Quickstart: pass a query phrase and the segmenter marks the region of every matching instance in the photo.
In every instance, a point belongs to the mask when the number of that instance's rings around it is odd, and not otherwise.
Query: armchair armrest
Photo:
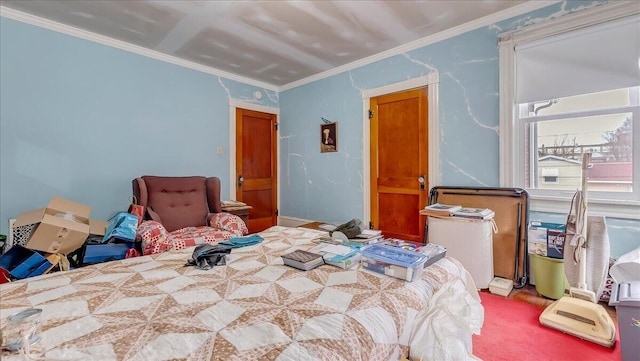
[[[241,218],[235,215],[228,213],[222,212],[213,214],[209,221],[211,227],[219,230],[231,232],[236,236],[243,236],[249,233],[247,226]]]
[[[220,212],[211,212],[210,214],[209,212],[206,218],[206,224],[212,227],[212,218],[218,214]]]
[[[156,221],[151,220],[149,221],[145,221],[141,223],[136,232],[137,238],[141,239],[141,247],[144,255],[154,254],[167,251],[173,248],[173,243],[171,240],[169,233],[163,225]]]

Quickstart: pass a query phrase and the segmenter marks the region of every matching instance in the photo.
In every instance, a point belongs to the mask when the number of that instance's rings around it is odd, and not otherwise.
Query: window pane
[[[527,189],[575,190],[580,188],[581,180],[581,161],[583,153],[592,152],[592,163],[588,173],[589,191],[632,192],[633,152],[632,112],[622,112],[613,114],[544,121],[529,124],[528,129],[530,134],[527,158],[531,161],[527,183]]]
[[[528,191],[532,200],[532,210],[565,213],[572,196],[580,184],[578,173],[587,173],[592,183],[588,186],[590,205],[593,214],[605,214],[614,217],[638,219],[640,200],[640,125],[636,124],[632,131],[626,132],[622,125],[629,115],[628,129],[640,120],[640,85],[638,71],[637,41],[625,50],[634,49],[636,53],[606,52],[593,41],[587,42],[585,49],[603,55],[604,62],[592,61],[596,58],[574,51],[578,48],[573,40],[583,29],[601,35],[597,27],[618,24],[618,19],[631,19],[629,8],[623,6],[607,12],[585,12],[583,19],[571,17],[549,21],[552,26],[523,29],[501,36],[499,45],[500,95],[500,181],[501,185],[521,187]],[[589,121],[604,115],[622,116],[614,125],[605,122],[605,128],[594,131]],[[579,171],[583,151],[592,151],[598,157],[591,161],[591,170]],[[621,75],[620,67],[611,63],[609,59],[622,60],[631,65],[629,75]],[[620,37],[612,36],[598,43],[606,47]],[[556,46],[560,37],[568,43],[560,49]],[[542,172],[542,168],[559,170],[557,177],[552,171]],[[595,188],[615,189],[615,191],[593,191]],[[549,53],[546,44],[556,47]],[[571,149],[558,148],[562,145],[571,145]],[[573,178],[566,171],[575,169]],[[590,130],[594,139],[586,139]],[[566,181],[574,181],[573,185],[565,186]],[[558,65],[549,63],[552,56]],[[622,141],[628,133],[630,140]],[[561,53],[568,56],[557,57]]]

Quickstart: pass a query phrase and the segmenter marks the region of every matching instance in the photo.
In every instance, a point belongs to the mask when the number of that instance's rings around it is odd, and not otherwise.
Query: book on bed
[[[295,250],[295,251],[285,254],[281,256],[283,260],[284,264],[292,267],[306,271],[310,270],[324,264],[324,260],[322,254],[313,253],[308,251],[300,250]]]

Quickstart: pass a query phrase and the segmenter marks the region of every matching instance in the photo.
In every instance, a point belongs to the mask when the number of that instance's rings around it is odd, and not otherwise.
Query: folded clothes
[[[256,234],[251,236],[243,237],[234,237],[224,242],[220,242],[219,244],[233,248],[237,248],[256,244],[262,242],[263,238]]]
[[[196,246],[191,259],[187,260],[185,266],[195,266],[203,270],[211,269],[213,266],[226,264],[226,254],[230,254],[231,247],[207,244],[201,244]]]

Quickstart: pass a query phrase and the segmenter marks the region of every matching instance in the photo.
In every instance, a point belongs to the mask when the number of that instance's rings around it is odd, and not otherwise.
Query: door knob
[[[238,187],[241,187],[244,181],[244,179],[242,175],[239,175],[238,178]]]
[[[426,177],[424,175],[420,175],[418,178],[418,182],[420,183],[420,190],[425,190],[426,188],[425,184],[426,180]]]

